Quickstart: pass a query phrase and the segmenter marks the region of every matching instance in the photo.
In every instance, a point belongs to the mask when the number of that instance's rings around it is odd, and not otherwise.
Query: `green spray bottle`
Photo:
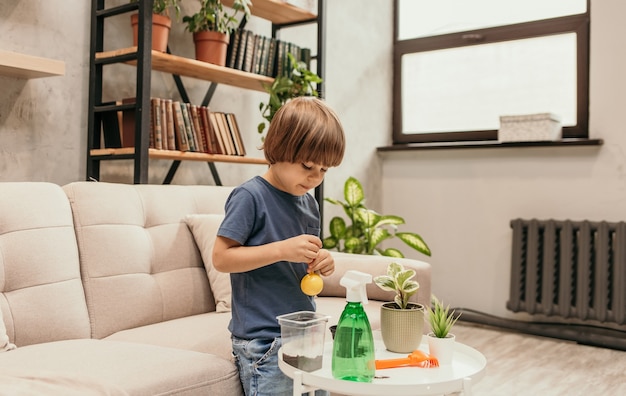
[[[350,269],[340,280],[340,284],[346,288],[346,297],[347,303],[341,315],[337,325],[333,346],[332,365],[333,378],[361,382],[371,382],[375,374],[375,366],[374,343],[370,324],[367,316],[363,308],[363,304],[367,304],[366,284],[372,283],[372,275]]]

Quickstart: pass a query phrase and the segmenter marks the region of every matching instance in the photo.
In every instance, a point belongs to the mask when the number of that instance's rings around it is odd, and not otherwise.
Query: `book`
[[[226,120],[228,124],[235,143],[235,147],[238,155],[245,156],[246,152],[242,137],[237,123],[236,118],[234,113],[226,113]]]
[[[228,149],[222,135],[218,121],[217,113],[210,111],[209,114],[209,120],[211,124],[211,127],[214,132],[216,139],[218,143],[220,154],[228,155]]]
[[[121,139],[121,147],[134,147],[135,143],[135,109],[134,108],[123,110],[122,120]],[[125,98],[122,100],[122,104],[135,104],[135,98]]]
[[[218,154],[220,153],[217,147],[217,145],[214,137],[209,119],[209,108],[206,106],[199,106],[199,112],[200,120],[202,124],[205,135],[205,139],[207,144],[207,152],[211,154]]]
[[[229,155],[237,155],[236,149],[235,149],[233,137],[229,128],[226,120],[225,113],[221,112],[216,113],[219,129],[222,135],[222,139],[224,142],[227,149],[226,152]]]
[[[122,147],[120,126],[121,126],[119,111],[108,111],[100,114],[101,120],[102,136],[105,148],[118,148]],[[109,102],[111,103],[103,103],[103,105],[109,105],[118,104],[122,103]]]
[[[267,53],[267,57],[265,63],[265,71],[263,74],[267,76],[274,77],[275,75],[277,63],[276,61],[277,55],[277,39],[270,37],[269,40],[269,48]]]
[[[186,135],[189,148],[189,151],[197,151],[197,148],[192,127],[188,105],[187,103],[181,103],[181,112]]]
[[[161,98],[160,102],[161,124],[162,130],[161,128],[162,136],[162,149],[166,150],[168,149],[168,145],[167,136],[168,130],[166,110],[166,103],[167,99]]]
[[[262,66],[262,60],[264,55],[265,49],[265,37],[258,35],[255,38],[255,51],[253,55],[253,63],[251,67],[251,72],[257,74],[261,74]]]
[[[231,36],[230,44],[229,44],[227,52],[227,62],[226,66],[231,68],[235,68],[238,54],[239,50],[239,44],[241,40],[241,37],[244,31],[243,29],[236,29]]]
[[[153,144],[150,146],[156,149],[162,149],[162,132],[161,111],[160,98],[151,98],[152,127],[153,135]]]
[[[235,68],[239,70],[243,70],[243,67],[245,59],[245,53],[247,48],[247,44],[248,40],[252,40],[254,35],[251,31],[247,30],[243,30],[240,40],[238,49]]]
[[[172,104],[173,113],[175,130],[175,138],[176,136],[178,150],[183,151],[189,151],[189,144],[187,140],[187,136],[184,121],[182,114],[182,107],[180,101],[173,101]]]
[[[247,37],[245,52],[243,68],[242,70],[248,72],[252,72],[253,68],[254,56],[258,41],[258,35],[251,32],[249,32],[248,39]]]
[[[172,110],[172,99],[168,99],[164,101],[164,105],[166,114],[166,119],[167,129],[166,138],[167,142],[168,150],[176,150],[174,118]]]
[[[208,148],[206,142],[206,135],[204,131],[203,127],[200,121],[198,110],[199,106],[191,104],[190,107],[191,118],[193,123],[194,131],[198,146],[198,151],[206,153],[208,152]]]

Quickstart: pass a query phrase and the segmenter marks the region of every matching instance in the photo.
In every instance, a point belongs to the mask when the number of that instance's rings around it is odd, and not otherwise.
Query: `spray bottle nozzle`
[[[370,274],[354,270],[348,270],[340,280],[340,285],[346,287],[346,300],[349,302],[360,302],[363,304],[367,304],[368,302],[366,290],[366,284],[371,283],[372,281],[372,275]]]

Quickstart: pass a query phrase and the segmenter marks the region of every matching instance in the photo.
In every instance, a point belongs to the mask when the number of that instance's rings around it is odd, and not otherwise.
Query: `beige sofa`
[[[230,295],[229,275],[216,272],[208,260],[215,231],[231,188],[211,186],[167,186],[80,182],[62,186],[39,182],[0,183],[0,370],[0,389],[2,394],[117,395],[242,395],[236,368],[231,359],[230,336],[228,330]],[[337,281],[348,268],[377,274],[383,273],[391,259],[334,253],[337,269],[334,275],[326,279],[324,290],[317,299],[318,311],[331,315],[329,325],[335,324],[345,302],[345,291]],[[430,266],[422,261],[403,259],[403,263],[416,269],[421,287],[416,300],[427,303],[430,293]],[[392,297],[371,284],[368,291],[371,302],[366,308],[374,329],[378,327],[379,305]]]

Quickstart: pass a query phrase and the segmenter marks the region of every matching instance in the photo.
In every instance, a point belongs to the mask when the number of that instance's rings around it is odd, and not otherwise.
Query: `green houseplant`
[[[428,320],[431,330],[430,334],[437,338],[445,338],[450,336],[450,331],[458,319],[460,315],[455,316],[455,311],[450,312],[450,305],[444,306],[443,302],[432,295],[431,300],[432,307],[428,309]]]
[[[186,30],[192,33],[195,46],[196,55],[195,59],[223,66],[226,64],[226,55],[230,34],[235,30],[240,19],[246,19],[250,17],[250,6],[252,5],[250,0],[234,0],[231,8],[225,7],[220,0],[198,0],[200,4],[199,10],[195,14],[183,16],[183,21],[186,25]]]
[[[362,185],[355,177],[349,177],[344,184],[344,201],[331,198],[325,198],[326,202],[342,206],[351,224],[347,224],[343,218],[337,216],[332,218],[330,222],[330,235],[324,239],[323,244],[326,249],[335,249],[342,252],[371,255],[376,254],[394,257],[405,257],[399,249],[392,248],[382,249],[378,245],[389,238],[397,238],[413,249],[427,256],[431,255],[430,249],[420,235],[412,232],[396,232],[397,226],[405,223],[404,218],[394,215],[382,215],[364,206],[365,199]]]
[[[171,28],[171,21],[170,14],[173,10],[178,18],[180,11],[180,0],[154,0],[153,4],[152,27],[152,49],[162,52],[166,52],[167,48],[169,36],[169,32]],[[133,41],[135,47],[138,43],[138,13],[131,14],[131,24],[133,31]],[[135,3],[139,0],[130,0],[131,3]]]
[[[460,315],[456,316],[454,310],[450,311],[449,305],[444,306],[443,302],[432,295],[431,302],[432,307],[428,307],[427,319],[431,330],[427,336],[429,351],[431,355],[438,359],[439,363],[443,365],[450,364],[454,353],[455,335],[450,332]]]
[[[391,291],[395,293],[394,301],[384,303],[381,307],[380,317],[381,321],[381,334],[386,348],[390,351],[398,353],[409,353],[418,348],[422,340],[424,325],[424,305],[409,301],[410,297],[419,291],[419,283],[413,279],[417,273],[412,269],[405,269],[402,264],[393,262],[388,265],[386,274],[374,277],[374,283],[384,291]]]
[[[284,75],[276,77],[273,83],[269,86],[264,87],[269,94],[268,101],[260,103],[259,108],[264,121],[258,124],[258,133],[263,134],[267,125],[273,118],[278,109],[288,101],[296,97],[305,96],[313,96],[317,97],[319,95],[316,89],[316,84],[322,83],[322,79],[315,73],[308,69],[305,62],[297,61],[293,54],[287,53],[291,70]]]

